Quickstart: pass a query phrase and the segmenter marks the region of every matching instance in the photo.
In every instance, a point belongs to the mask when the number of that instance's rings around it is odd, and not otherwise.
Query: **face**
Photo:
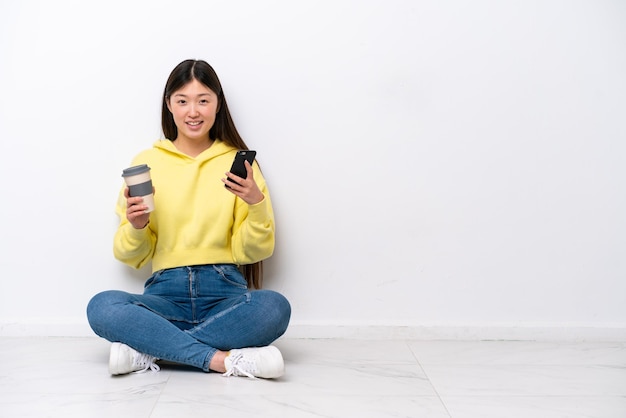
[[[177,140],[182,139],[183,141],[190,140],[194,142],[209,140],[208,134],[215,121],[216,115],[218,108],[218,98],[216,93],[198,81],[194,79],[172,94],[168,102],[168,107],[173,116],[174,121],[178,131],[178,135]]]

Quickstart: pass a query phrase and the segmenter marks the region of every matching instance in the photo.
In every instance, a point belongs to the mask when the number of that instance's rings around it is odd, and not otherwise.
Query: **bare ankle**
[[[228,354],[228,352],[222,351],[217,351],[212,358],[209,365],[210,370],[212,370],[216,372],[222,373],[226,372],[226,370],[224,361]]]

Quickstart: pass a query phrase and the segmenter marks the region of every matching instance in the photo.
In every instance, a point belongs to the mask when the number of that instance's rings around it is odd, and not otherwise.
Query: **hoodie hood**
[[[208,161],[214,158],[233,151],[235,148],[230,146],[217,138],[210,147],[195,157],[192,157],[179,151],[173,143],[173,142],[167,139],[162,139],[156,141],[153,145],[154,148],[165,151],[170,154],[176,155],[183,159],[200,163]]]

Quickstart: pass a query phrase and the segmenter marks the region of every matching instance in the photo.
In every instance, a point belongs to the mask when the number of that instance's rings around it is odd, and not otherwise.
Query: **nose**
[[[192,103],[189,108],[189,116],[191,116],[193,117],[198,115],[199,113],[195,104]]]

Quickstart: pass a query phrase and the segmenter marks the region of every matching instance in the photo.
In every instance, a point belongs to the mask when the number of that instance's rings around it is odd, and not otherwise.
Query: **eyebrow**
[[[214,96],[214,94],[208,93],[202,93],[197,95],[196,96],[196,97],[205,96]],[[173,97],[188,97],[187,95],[179,93],[175,94],[174,93]]]

